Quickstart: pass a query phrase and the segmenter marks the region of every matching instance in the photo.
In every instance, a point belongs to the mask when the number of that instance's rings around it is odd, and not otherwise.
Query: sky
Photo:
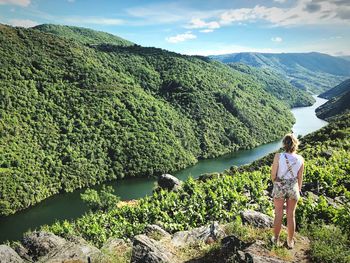
[[[127,39],[140,45],[157,47],[185,54],[196,55],[214,55],[241,52],[267,52],[271,53],[290,52],[320,52],[335,55],[350,55],[350,0],[264,0],[260,1],[250,0],[185,0],[181,1],[139,0],[41,0],[0,0],[0,23],[16,26],[29,27],[45,23],[71,25],[90,28],[111,33]]]

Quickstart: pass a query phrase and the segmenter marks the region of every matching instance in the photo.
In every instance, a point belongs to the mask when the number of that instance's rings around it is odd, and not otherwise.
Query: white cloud
[[[283,7],[269,7],[258,5],[252,8],[243,8],[227,10],[221,13],[219,23],[222,25],[228,25],[237,22],[247,21],[248,22],[265,21],[274,25],[282,26],[303,25],[307,24],[312,25],[332,24],[336,23],[341,24],[350,24],[350,1],[345,1],[339,0],[329,1],[317,0],[317,2],[313,2],[313,0],[298,0],[296,5],[287,8]]]
[[[14,26],[21,27],[30,28],[28,27],[33,27],[39,24],[38,22],[32,20],[26,19],[11,19],[13,20],[9,20],[9,24]]]
[[[210,33],[214,31],[213,29],[202,29],[204,30],[200,30],[200,32],[205,33]]]
[[[283,41],[284,40],[280,37],[273,37],[272,36],[271,41],[279,43]]]
[[[272,0],[275,2],[280,3],[284,3],[288,0]]]
[[[220,24],[216,21],[206,22],[203,20],[199,18],[195,18],[191,20],[189,25],[186,26],[186,28],[195,29],[203,28],[212,29],[212,30],[215,29],[220,28]]]
[[[0,0],[0,5],[3,4],[9,4],[21,6],[25,7],[29,5],[31,2],[31,0]]]
[[[166,38],[166,41],[172,43],[174,43],[183,42],[187,40],[194,39],[196,38],[196,35],[192,34],[191,30],[186,32],[182,34],[179,34],[175,36],[173,36]]]
[[[108,18],[98,17],[65,17],[67,18],[63,18],[63,20],[65,23],[74,24],[87,24],[106,25],[119,25],[124,24],[124,21],[121,19]]]

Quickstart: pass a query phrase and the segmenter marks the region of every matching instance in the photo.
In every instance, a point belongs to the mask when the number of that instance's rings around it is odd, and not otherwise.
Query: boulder
[[[122,239],[118,238],[110,238],[104,243],[102,248],[101,249],[101,250],[110,252],[114,252],[120,250],[121,248],[125,248],[129,246],[131,246],[131,244]]]
[[[24,262],[18,254],[10,247],[6,245],[0,245],[0,263],[17,263]]]
[[[241,213],[241,216],[243,224],[248,224],[258,228],[271,228],[273,225],[273,218],[269,216],[262,213],[251,210],[246,210]]]
[[[28,251],[28,255],[35,261],[47,262],[48,263],[65,262],[66,260],[70,260],[76,262],[86,262],[90,261],[94,258],[101,257],[101,252],[95,247],[91,245],[83,239],[78,237],[71,237],[70,240],[67,240],[57,236],[52,233],[41,231],[35,231],[24,236],[22,243],[24,247]],[[24,255],[21,257],[25,258]],[[22,247],[22,251],[24,251]]]
[[[167,263],[174,262],[173,255],[163,246],[158,242],[150,238],[145,235],[138,235],[134,237],[133,246],[132,250],[131,263]]]
[[[179,179],[169,174],[163,174],[158,177],[158,185],[160,188],[170,190],[170,191],[175,190],[175,191],[178,190],[182,183]]]
[[[285,263],[287,262],[270,256],[270,251],[268,250],[264,247],[264,243],[260,240],[258,240],[251,245],[244,249],[245,257],[243,262],[256,263]]]
[[[71,262],[98,262],[102,260],[102,255],[101,251],[84,240],[79,239],[79,243],[75,243],[70,241],[68,241],[62,246],[56,249],[51,250],[46,256],[40,258],[41,262],[51,263],[64,262],[68,261]]]
[[[28,261],[32,261],[32,259],[30,255],[29,257],[29,252],[27,248],[26,248],[19,242],[13,242],[15,243],[11,244],[12,247],[21,258],[26,260]]]
[[[40,257],[44,256],[54,249],[58,249],[66,243],[66,240],[62,238],[57,236],[52,233],[40,231],[36,231],[25,235],[22,240],[22,243],[24,247],[28,250],[28,253],[34,260]]]
[[[225,233],[223,229],[218,223],[219,222],[213,222],[212,224],[187,231],[181,231],[177,232],[173,235],[172,242],[174,246],[179,247],[185,246],[190,244],[194,244],[200,242],[211,243],[225,236]]]
[[[154,224],[151,224],[146,226],[144,231],[147,236],[153,239],[158,240],[165,238],[171,238],[171,235],[166,231],[159,226]]]

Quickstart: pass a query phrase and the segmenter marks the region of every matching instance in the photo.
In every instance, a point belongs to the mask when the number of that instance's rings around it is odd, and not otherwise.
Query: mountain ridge
[[[316,52],[302,53],[270,53],[248,52],[243,52],[239,53],[213,56],[208,56],[211,58],[226,63],[236,63],[238,62],[257,67],[267,68],[276,72],[287,79],[291,84],[299,88],[318,94],[323,92],[333,87],[350,76],[350,61],[338,57],[334,57],[326,54]]]
[[[78,41],[84,44],[100,44],[105,43],[118,45],[125,46],[130,46],[135,44],[128,40],[122,38],[116,35],[112,34],[83,27],[72,26],[53,24],[42,24],[30,28],[36,30],[46,33],[52,34],[74,40]]]

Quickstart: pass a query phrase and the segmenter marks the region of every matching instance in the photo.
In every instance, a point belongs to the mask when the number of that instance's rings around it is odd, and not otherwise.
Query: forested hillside
[[[347,79],[331,89],[319,95],[319,97],[327,99],[330,99],[335,97],[340,96],[344,94],[349,91],[350,91],[350,79]]]
[[[100,44],[105,43],[123,46],[127,46],[134,45],[134,43],[114,35],[108,33],[80,27],[72,26],[66,26],[50,24],[41,24],[32,28],[44,32],[49,33],[63,37],[68,39],[72,39],[84,44]]]
[[[260,68],[266,68],[271,70],[286,78],[291,84],[301,89],[317,94],[321,93],[333,87],[346,79],[350,76],[350,61],[344,59],[340,57],[335,57],[325,54],[314,52],[309,53],[282,53],[278,54],[270,53],[238,53],[214,56],[210,57],[214,59],[226,63],[234,63],[238,62]]]
[[[263,68],[258,68],[250,66],[240,63],[227,63],[231,68],[243,73],[259,82],[264,84],[263,87],[268,93],[272,94],[280,100],[287,101],[290,107],[298,107],[302,106],[311,105],[315,102],[314,98],[308,93],[305,90],[297,89],[288,82],[279,76],[278,74],[271,70]]]
[[[52,26],[44,26],[33,29],[16,28],[0,25],[0,87],[0,178],[0,215],[7,215],[36,203],[54,194],[127,176],[153,176],[161,173],[174,171],[194,163],[200,158],[214,157],[237,149],[248,148],[280,138],[292,126],[293,118],[285,103],[266,92],[266,84],[217,62],[212,62],[205,58],[185,56],[159,49],[96,43],[105,40],[99,32],[88,31],[88,37],[78,29],[78,33],[69,26],[66,31],[59,27],[59,37],[56,30],[49,30],[51,34],[39,32]],[[92,39],[94,44],[85,44]]]
[[[350,90],[343,94],[332,98],[324,104],[317,108],[316,110],[316,114],[319,118],[326,119],[333,118],[333,116],[339,115],[344,113],[350,111]]]

